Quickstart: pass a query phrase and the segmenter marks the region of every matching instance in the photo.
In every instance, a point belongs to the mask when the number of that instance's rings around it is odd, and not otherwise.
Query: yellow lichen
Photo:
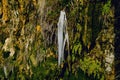
[[[37,66],[37,62],[34,54],[33,53],[30,57],[31,63],[32,61],[33,66]]]
[[[3,13],[2,17],[3,25],[8,19],[8,0],[2,0],[2,7],[3,7],[2,11]]]
[[[41,31],[41,27],[42,26],[38,25],[36,27],[37,32],[40,32]]]
[[[23,0],[19,0],[20,6],[20,12],[23,12],[24,8],[24,3],[23,5],[24,1]]]
[[[36,0],[33,0],[34,7],[35,6],[36,6],[37,3]]]
[[[0,16],[2,13],[2,6],[0,2]]]

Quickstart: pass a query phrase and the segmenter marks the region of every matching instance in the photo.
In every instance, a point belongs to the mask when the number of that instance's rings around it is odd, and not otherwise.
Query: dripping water
[[[67,40],[68,48],[68,54],[69,52],[69,41],[67,29],[67,23],[66,14],[64,10],[63,9],[60,13],[60,15],[58,23],[58,65],[60,65],[63,60],[64,62],[64,54],[65,44]],[[64,36],[64,34],[65,34],[65,35]]]

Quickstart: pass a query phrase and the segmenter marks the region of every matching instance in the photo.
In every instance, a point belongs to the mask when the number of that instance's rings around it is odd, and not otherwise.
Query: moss
[[[32,79],[30,80],[37,79],[74,79],[79,80],[77,79],[87,80],[92,79],[90,80],[104,79],[105,77],[105,50],[108,49],[111,53],[113,49],[109,46],[114,43],[114,27],[113,29],[114,22],[115,21],[111,20],[114,16],[113,14],[114,10],[109,7],[111,7],[110,0],[108,2],[94,1],[92,3],[86,0],[9,0],[2,0],[2,2],[0,2],[0,48],[2,49],[3,46],[5,42],[5,39],[11,36],[14,37],[13,40],[13,47],[15,47],[15,54],[12,58],[8,57],[9,52],[0,51],[0,72],[2,72],[1,67],[5,65],[13,65],[14,67],[12,71],[9,71],[9,78],[12,79]],[[68,31],[70,46],[70,54],[69,58],[66,53],[65,55],[66,58],[62,65],[58,68],[57,61],[57,25],[58,19],[60,12],[65,6],[66,8],[66,14],[68,25]],[[4,74],[0,74],[0,79],[4,79],[5,78]],[[65,52],[67,52],[67,48],[66,46]],[[4,53],[4,57],[3,59],[3,55]],[[7,23],[5,24],[2,23]]]

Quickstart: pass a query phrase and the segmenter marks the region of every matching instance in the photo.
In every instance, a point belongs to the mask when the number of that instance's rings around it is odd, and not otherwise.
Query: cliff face
[[[4,79],[8,78],[9,79],[70,79],[68,78],[77,79],[86,79],[88,78],[93,80],[96,79],[100,80],[105,80],[114,79],[114,40],[115,36],[114,29],[114,10],[112,5],[111,7],[111,0],[106,1],[108,2],[97,1],[91,0],[93,1],[81,0],[57,0],[59,1],[53,0],[17,0],[1,0],[0,3],[0,79]],[[66,45],[65,52],[65,59],[64,63],[60,65],[60,68],[58,68],[57,63],[58,57],[57,52],[58,54],[57,35],[57,24],[60,12],[64,8],[66,8],[66,14],[68,25],[68,31],[70,46],[70,56],[67,55],[68,49]],[[80,73],[85,73],[84,75]],[[68,77],[71,75],[73,77]]]

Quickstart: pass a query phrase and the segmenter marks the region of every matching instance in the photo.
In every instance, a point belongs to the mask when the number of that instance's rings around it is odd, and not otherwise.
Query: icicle
[[[65,42],[66,42],[66,39],[68,43],[68,46],[69,46],[69,41],[68,40],[67,26],[66,23],[67,23],[66,14],[65,11],[63,10],[60,13],[59,21],[58,21],[58,65],[60,65],[62,61],[64,61],[64,47],[65,47]],[[63,36],[63,32],[65,32],[65,40]],[[64,40],[64,41],[63,41]]]
[[[64,54],[64,50],[66,41],[67,41],[68,49],[68,55],[69,53],[69,42],[68,31],[67,33],[66,31],[65,36],[63,47],[63,52]],[[63,56],[64,58],[64,55]]]
[[[7,70],[5,65],[4,67],[4,72],[6,79],[7,77]]]

